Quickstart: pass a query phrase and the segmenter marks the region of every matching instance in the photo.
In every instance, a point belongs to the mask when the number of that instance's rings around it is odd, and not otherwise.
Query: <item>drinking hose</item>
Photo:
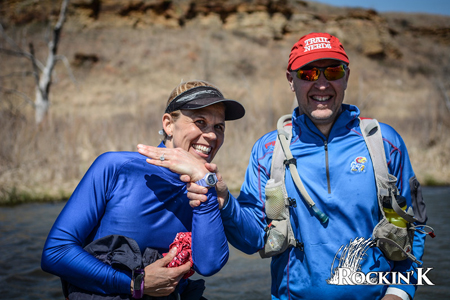
[[[289,143],[288,133],[283,129],[283,119],[285,118],[280,118],[277,125],[278,138],[286,157],[286,161],[289,162],[289,169],[294,182],[302,195],[306,202],[313,211],[316,218],[322,223],[326,223],[329,219],[327,215],[320,210],[315,204],[307,192],[298,174],[296,166],[295,161],[290,150]]]

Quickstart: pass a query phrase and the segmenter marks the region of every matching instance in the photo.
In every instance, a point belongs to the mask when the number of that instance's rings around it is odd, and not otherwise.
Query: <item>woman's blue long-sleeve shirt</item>
[[[178,175],[164,168],[151,165],[146,162],[146,157],[136,152],[109,152],[101,155],[94,162],[80,182],[51,229],[44,247],[41,263],[42,270],[59,276],[74,285],[93,292],[108,294],[130,294],[130,273],[116,270],[87,253],[83,247],[96,239],[113,234],[126,236],[135,240],[143,252],[148,246],[162,253],[167,252],[177,233],[192,231],[192,252],[195,271],[205,276],[209,276],[219,271],[225,264],[228,258],[228,247],[218,206],[215,188],[208,191],[208,200],[197,208],[191,208],[186,193],[186,184],[180,180]]]

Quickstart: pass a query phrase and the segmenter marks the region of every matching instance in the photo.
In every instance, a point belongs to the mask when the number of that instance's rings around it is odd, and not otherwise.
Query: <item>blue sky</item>
[[[336,6],[369,8],[376,10],[378,12],[416,12],[433,14],[450,15],[450,0],[311,0],[309,1],[325,3]]]

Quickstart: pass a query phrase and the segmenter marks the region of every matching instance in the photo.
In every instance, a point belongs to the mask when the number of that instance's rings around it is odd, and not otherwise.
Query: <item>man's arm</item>
[[[420,215],[419,220],[415,225],[426,224],[426,218],[425,205],[420,190],[420,185],[416,179],[408,154],[406,146],[398,133],[391,127],[386,125],[382,129],[383,136],[389,172],[393,175],[397,177],[397,186],[401,195],[406,198],[408,208],[413,207],[416,218]],[[421,262],[424,253],[425,239],[426,234],[415,231],[412,246],[412,254]],[[392,271],[405,273],[410,271],[414,271],[413,276],[413,280],[417,280],[417,275],[416,268],[420,266],[408,259],[402,261],[394,262]],[[413,299],[416,288],[414,285],[393,285],[389,287],[405,291]]]
[[[266,226],[264,208],[265,198],[264,188],[269,176],[266,168],[259,162],[264,161],[266,165],[269,161],[258,159],[256,152],[257,146],[255,145],[253,149],[246,175],[246,179],[242,186],[240,195],[237,199],[229,192],[225,182],[219,172],[216,165],[210,164],[205,165],[208,170],[217,174],[218,180],[216,187],[219,205],[227,239],[236,248],[248,254],[252,254],[256,252],[264,246],[264,229]],[[193,183],[188,183],[187,188],[191,206],[196,207],[206,200],[206,188],[197,185]],[[190,181],[189,176],[184,175],[180,178],[186,182]],[[268,159],[263,154],[261,157]]]
[[[264,148],[258,146],[262,143],[260,139],[253,147],[245,177],[245,181],[242,185],[239,197],[237,199],[230,194],[228,201],[221,211],[227,237],[230,243],[238,249],[248,254],[252,254],[264,247],[264,240],[266,223],[264,205],[265,207],[265,193],[264,189],[269,176],[271,158],[271,154],[267,154],[259,150]]]

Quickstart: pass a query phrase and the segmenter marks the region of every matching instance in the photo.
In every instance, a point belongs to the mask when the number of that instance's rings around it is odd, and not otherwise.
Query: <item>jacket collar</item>
[[[341,104],[342,111],[333,125],[331,129],[328,141],[331,141],[332,137],[339,136],[346,134],[353,127],[357,126],[358,122],[356,122],[360,114],[360,110],[356,106],[347,104]],[[326,140],[326,138],[314,124],[309,117],[304,114],[299,114],[299,109],[297,106],[294,110],[292,118],[293,122],[293,132],[294,136],[298,135],[311,134],[316,137],[320,137],[322,140]]]

